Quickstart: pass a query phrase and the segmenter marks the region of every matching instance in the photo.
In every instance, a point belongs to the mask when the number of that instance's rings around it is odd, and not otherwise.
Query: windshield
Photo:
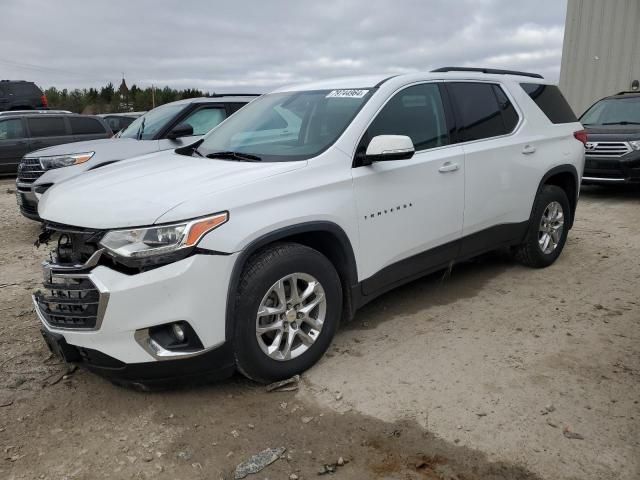
[[[216,157],[215,152],[225,152],[224,158],[232,160],[240,160],[241,156],[255,160],[270,161],[289,161],[306,159],[317,155],[330,146],[342,133],[371,95],[372,90],[357,90],[349,89],[276,93],[262,96],[250,103],[230,117],[207,135],[197,152],[205,156]]]
[[[134,121],[125,129],[118,134],[118,138],[130,138],[146,140],[153,139],[157,134],[161,130],[186,106],[184,105],[167,104],[156,108],[139,117]]]
[[[635,97],[621,98],[613,98],[601,100],[591,107],[581,118],[582,125],[640,125],[640,96]]]

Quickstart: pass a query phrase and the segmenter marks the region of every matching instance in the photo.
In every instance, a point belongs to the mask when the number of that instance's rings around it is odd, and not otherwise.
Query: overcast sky
[[[90,1],[86,0],[0,0],[0,78],[33,80],[43,87],[55,86],[65,88],[100,86],[111,80],[117,87],[123,71],[129,84],[200,88],[209,91],[263,92],[280,85],[330,77],[377,73],[399,73],[452,65],[497,67],[535,71],[557,82],[559,76],[566,4],[566,0],[399,0],[301,1],[127,0]]]

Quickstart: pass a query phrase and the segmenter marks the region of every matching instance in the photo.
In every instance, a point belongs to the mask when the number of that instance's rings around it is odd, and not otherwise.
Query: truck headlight
[[[100,245],[105,248],[114,256],[126,259],[144,259],[150,257],[182,251],[195,247],[204,235],[227,222],[229,217],[228,212],[224,212],[207,217],[169,225],[161,225],[141,228],[121,230],[113,230],[106,233],[100,241]]]
[[[48,170],[85,163],[94,156],[95,152],[87,152],[83,153],[80,153],[64,155],[48,156],[43,156],[38,158],[41,166],[43,170]]]
[[[629,143],[633,149],[637,151],[640,150],[640,140],[635,140],[633,141],[629,141]]]

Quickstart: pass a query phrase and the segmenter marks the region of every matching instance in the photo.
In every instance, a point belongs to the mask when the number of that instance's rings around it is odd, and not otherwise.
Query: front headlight
[[[175,224],[123,230],[113,230],[106,233],[100,241],[100,245],[105,248],[114,256],[126,259],[144,259],[150,257],[182,251],[195,247],[204,235],[228,221],[228,211],[211,216]]]
[[[629,141],[629,143],[634,150],[640,150],[640,140],[637,140],[633,141]]]
[[[87,152],[83,153],[80,153],[64,155],[50,156],[45,156],[39,157],[40,164],[43,170],[47,170],[85,163],[94,156],[95,152]]]

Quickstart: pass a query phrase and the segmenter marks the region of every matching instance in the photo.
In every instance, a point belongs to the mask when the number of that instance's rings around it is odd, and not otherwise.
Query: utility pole
[[[152,108],[155,108],[155,87],[153,83],[152,86]]]

